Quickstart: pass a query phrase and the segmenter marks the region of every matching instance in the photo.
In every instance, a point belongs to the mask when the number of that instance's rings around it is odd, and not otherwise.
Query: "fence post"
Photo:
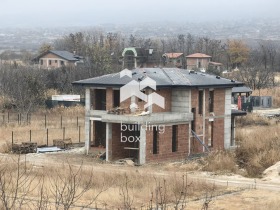
[[[3,124],[5,124],[5,114],[3,114]]]
[[[79,117],[77,115],[77,128],[79,125]]]
[[[14,139],[14,137],[13,139],[14,135],[13,130],[12,132],[12,145],[13,147]]]
[[[9,122],[9,111],[8,113],[8,124]]]
[[[32,131],[30,129],[30,143],[32,139]]]
[[[45,129],[47,126],[47,117],[45,113]]]
[[[48,145],[48,128],[47,130],[47,147]]]
[[[19,124],[19,113],[18,115],[18,126]]]
[[[79,144],[80,142],[80,127],[82,126],[79,126]]]
[[[65,127],[63,127],[63,141],[65,138]]]
[[[61,116],[61,129],[62,127],[62,114]]]
[[[20,124],[21,126],[22,114],[20,112],[19,116],[20,116],[19,120],[20,118]]]
[[[31,124],[31,113],[29,113],[29,124]]]

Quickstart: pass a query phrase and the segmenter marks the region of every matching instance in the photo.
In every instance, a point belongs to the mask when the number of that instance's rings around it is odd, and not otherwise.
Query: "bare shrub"
[[[20,209],[28,203],[27,197],[36,189],[37,183],[41,181],[36,179],[36,175],[33,174],[32,168],[28,164],[27,166],[26,161],[23,165],[20,160],[20,156],[18,156],[16,160],[12,163],[5,163],[5,162],[0,165],[0,197],[1,209],[11,210],[12,209]]]
[[[238,169],[235,158],[235,156],[234,152],[230,151],[218,150],[217,151],[213,151],[207,156],[203,159],[203,170],[214,172],[226,173],[231,172],[235,173]]]
[[[263,171],[280,160],[279,154],[280,146],[279,140],[280,132],[279,125],[276,125],[268,127],[259,127],[252,132],[251,131],[249,135],[244,132],[240,134],[240,142],[238,147],[235,152],[236,156],[236,161],[240,167],[246,169],[248,176],[253,177],[260,177]]]
[[[50,188],[50,193],[54,199],[55,205],[55,209],[60,209],[61,205],[64,210],[67,210],[78,202],[81,202],[81,200],[86,194],[92,190],[93,186],[93,171],[85,173],[85,169],[82,166],[82,164],[77,168],[68,163],[67,165],[62,167],[62,169],[57,170],[53,173],[49,174],[49,179],[51,187]],[[106,189],[103,188],[95,194],[91,194],[91,199],[87,199],[82,205],[84,208],[94,203],[99,195]]]
[[[236,118],[237,127],[250,126],[257,126],[255,125],[264,126],[268,126],[272,124],[272,121],[267,118],[260,116],[257,115],[253,113],[247,113],[247,115],[245,116]]]

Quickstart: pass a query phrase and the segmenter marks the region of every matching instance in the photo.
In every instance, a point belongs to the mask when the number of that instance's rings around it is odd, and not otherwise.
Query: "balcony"
[[[169,124],[187,123],[191,122],[193,119],[193,113],[188,113],[170,112],[152,113],[148,115],[140,116],[135,115],[131,114],[124,114],[120,115],[116,114],[108,114],[107,111],[95,110],[91,110],[87,116],[88,117],[90,117],[90,120],[94,120],[111,123],[123,123],[132,124],[130,123],[146,124],[147,122],[151,124],[166,124],[171,123]]]

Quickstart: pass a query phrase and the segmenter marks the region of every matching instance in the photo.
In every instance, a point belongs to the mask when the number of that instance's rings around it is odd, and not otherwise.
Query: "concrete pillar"
[[[137,58],[134,58],[134,67],[137,68]]]
[[[106,161],[112,161],[112,123],[106,123]]]
[[[139,150],[139,164],[141,165],[146,163],[146,130],[144,129],[140,129],[140,135]]]
[[[90,113],[90,103],[91,105],[90,89],[88,88],[86,88],[85,95],[85,144],[86,154],[88,154],[90,145],[91,137],[91,130]]]
[[[89,114],[91,101],[90,88],[86,88],[85,97],[85,107],[86,115]]]
[[[109,110],[113,108],[113,100],[114,96],[113,93],[113,89],[111,88],[106,88],[106,110]]]
[[[149,106],[147,112],[148,110],[151,115],[152,111],[153,105],[151,105]],[[152,92],[152,89],[148,88],[147,91],[148,96],[149,95],[152,94],[153,90]],[[148,98],[148,100],[149,100],[149,99]]]
[[[85,146],[86,154],[90,153],[89,152],[90,145],[91,139],[91,124],[90,117],[87,117],[86,115],[85,120]]]
[[[131,107],[132,104],[137,104],[136,101],[136,97],[135,96],[131,96],[131,101],[130,108],[131,113],[133,113],[137,110],[133,107]]]

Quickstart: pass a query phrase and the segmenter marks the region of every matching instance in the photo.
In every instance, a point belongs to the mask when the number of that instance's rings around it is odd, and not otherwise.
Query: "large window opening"
[[[208,127],[208,147],[213,147],[213,121],[210,121]]]
[[[214,91],[209,91],[209,112],[214,112]]]
[[[153,130],[153,154],[158,154],[158,129],[154,127]]]
[[[173,125],[172,128],[172,152],[176,152],[178,149],[178,142],[177,144],[178,138],[177,139],[178,129],[178,125]]]
[[[114,96],[113,103],[113,107],[119,107],[120,105],[120,90],[114,90],[113,93],[113,98]]]
[[[106,110],[106,90],[104,89],[95,89],[95,107],[96,105],[95,109],[98,110]]]
[[[198,99],[198,104],[199,102],[198,107],[199,105],[198,109],[199,107],[198,113],[201,114],[203,113],[203,90],[199,90]]]

